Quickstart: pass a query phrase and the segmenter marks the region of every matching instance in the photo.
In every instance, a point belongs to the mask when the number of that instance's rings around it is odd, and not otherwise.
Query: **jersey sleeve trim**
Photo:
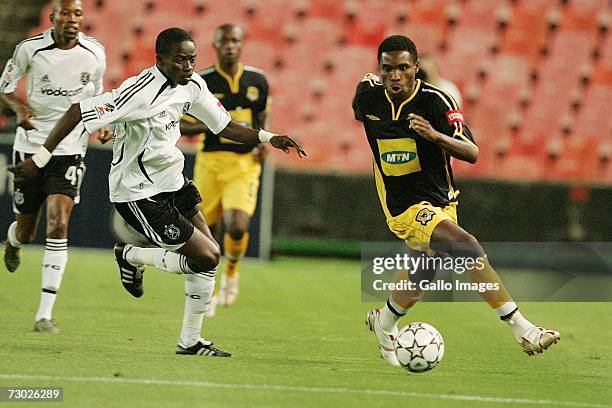
[[[76,44],[89,52],[99,61],[99,58],[97,54],[89,48],[84,45],[80,42]]]
[[[150,105],[153,105],[154,102],[159,96],[167,87],[171,86],[171,82],[168,80],[162,85],[157,93],[153,99],[150,103]]]
[[[133,84],[126,88],[119,96],[116,101],[117,107],[119,109],[154,80],[155,76],[149,71],[149,72],[140,78]]]
[[[193,82],[200,90],[201,92],[202,88],[201,86],[200,83],[199,85],[197,81],[192,78],[191,80],[190,78],[190,82]]]
[[[422,89],[425,92],[436,94],[445,105],[447,110],[446,113],[447,120],[453,125],[455,129],[452,138],[459,138],[467,142],[476,148],[478,148],[476,144],[465,135],[465,126],[462,113],[459,106],[451,95],[442,90],[427,83],[430,87]]]
[[[37,49],[32,55],[31,59],[33,59],[36,54],[40,52],[45,51],[51,50],[59,47],[58,46],[54,41],[53,43],[41,48]]]

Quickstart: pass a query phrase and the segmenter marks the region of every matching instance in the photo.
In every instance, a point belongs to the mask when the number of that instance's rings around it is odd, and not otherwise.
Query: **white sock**
[[[43,318],[50,320],[52,317],[52,313],[56,298],[57,292],[60,287],[66,264],[68,259],[67,244],[67,239],[55,239],[47,238],[46,248],[44,253],[42,265],[42,273],[41,284],[42,290],[39,308],[34,319],[38,321]]]
[[[524,317],[522,315],[517,309],[510,318],[505,321],[512,331],[514,336],[517,340],[521,340],[522,337],[526,337],[529,341],[533,342],[537,341],[535,337],[539,334],[536,326]]]
[[[508,320],[504,317],[508,316],[509,319],[510,315],[510,314],[517,310],[518,308],[517,304],[511,299],[510,300],[506,302],[498,308],[494,309],[503,321],[504,320]]]
[[[135,246],[131,246],[125,254],[125,259],[132,264],[137,265],[144,265],[153,266],[161,270],[175,274],[191,274],[196,272],[190,270],[187,264],[187,258],[183,255],[178,254],[161,248],[144,248]]]
[[[393,300],[390,295],[382,309],[381,307],[379,322],[381,327],[384,331],[392,331],[396,325],[398,320],[406,314],[409,308],[403,308]]]
[[[22,246],[23,244],[17,240],[16,233],[17,225],[17,221],[14,221],[9,227],[7,233],[7,239],[10,245],[11,245],[18,248]]]
[[[208,309],[214,288],[215,283],[214,270],[212,270],[212,277],[198,274],[185,275],[185,291],[186,297],[185,301],[183,323],[180,335],[180,343],[186,347],[190,347],[197,343],[201,338],[201,330],[204,313]]]

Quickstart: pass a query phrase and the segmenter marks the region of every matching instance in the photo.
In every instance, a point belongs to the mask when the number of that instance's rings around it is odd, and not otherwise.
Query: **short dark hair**
[[[239,30],[241,34],[241,40],[244,36],[244,31],[240,25],[236,24],[228,23],[226,23],[219,26],[215,29],[214,36],[216,42],[217,36],[222,35],[227,31],[235,29]]]
[[[173,27],[163,30],[157,37],[155,47],[156,54],[161,55],[167,55],[170,51],[173,46],[180,43],[184,41],[190,41],[195,43],[191,35],[186,31],[180,28]]]
[[[381,57],[383,52],[398,51],[408,51],[412,57],[414,62],[418,61],[418,54],[416,46],[412,40],[405,36],[401,35],[394,35],[386,38],[381,42],[378,48],[378,61],[380,64]]]

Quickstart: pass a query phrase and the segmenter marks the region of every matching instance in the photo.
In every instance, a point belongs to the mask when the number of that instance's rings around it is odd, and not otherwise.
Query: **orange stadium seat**
[[[507,8],[507,6],[501,5],[500,2],[492,1],[472,0],[462,1],[461,13],[457,23],[460,26],[472,27],[476,26],[481,29],[491,33],[495,32],[497,28],[497,21],[500,10]]]
[[[470,27],[459,27],[452,32],[447,41],[448,45],[447,51],[441,56],[439,65],[441,75],[451,80],[462,89],[467,82],[471,81],[474,77],[483,60],[487,58],[491,46],[495,41],[495,35],[485,31]]]
[[[329,89],[335,92],[347,92],[354,93],[356,87],[367,72],[377,73],[378,71],[376,50],[371,48],[353,45],[354,46],[336,47],[328,51],[323,60],[328,67],[328,77]]]
[[[245,64],[250,65],[268,72],[272,72],[274,69],[274,64],[278,56],[276,48],[270,44],[265,42],[252,40],[254,41],[246,41],[243,48],[241,59]],[[208,44],[202,44],[202,46],[208,46]]]
[[[591,79],[593,83],[605,84],[612,87],[612,35],[607,35],[601,47],[600,52],[600,57],[596,63],[593,75]]]
[[[519,1],[512,7],[510,17],[507,28],[501,37],[500,46],[500,51],[512,54],[518,54],[528,58],[532,65],[535,65],[539,57],[539,50],[547,41],[547,21],[543,17],[553,2],[549,0],[532,0],[528,1]]]
[[[311,17],[305,19],[295,26],[298,28],[297,41],[309,42],[312,41],[316,44],[318,43],[325,47],[325,44],[330,44],[335,45],[340,40],[342,32],[341,27],[333,22],[327,19],[315,17]]]
[[[610,4],[608,0],[573,0],[563,7],[562,12],[562,19],[561,26],[564,30],[579,31],[594,31],[597,24],[597,17],[601,11],[605,11]]]
[[[597,140],[603,141],[607,139],[612,142],[612,116],[609,112],[610,103],[612,102],[612,87],[600,84],[594,84],[589,89],[585,95],[584,102],[576,119],[575,134]]]
[[[443,31],[432,25],[417,22],[409,21],[394,28],[389,28],[386,32],[386,36],[397,34],[405,35],[411,39],[415,44],[420,55],[421,54],[425,54],[434,55],[438,53],[439,47],[443,39]]]
[[[293,22],[296,18],[294,5],[292,3],[288,5],[286,0],[262,0],[253,2],[254,10],[253,16],[247,17],[248,27],[248,38],[251,38],[269,42],[273,44],[279,44],[283,42],[282,33],[284,26]]]
[[[326,44],[323,43],[319,44],[308,41],[299,41],[301,42],[289,46],[284,50],[280,56],[282,63],[282,71],[290,71],[297,75],[297,73],[309,73],[306,75],[315,75],[323,73],[324,61],[319,50],[323,50],[331,48],[334,45],[330,43]]]
[[[561,31],[555,35],[550,47],[550,56],[547,61],[543,64],[542,70],[544,74],[542,78],[543,80],[547,72],[556,70],[555,74],[561,71],[571,75],[577,75],[583,63],[589,59],[592,48],[594,44],[593,40],[588,33],[579,33],[567,31]],[[574,61],[574,63],[568,63],[568,61]]]
[[[457,2],[450,2],[443,0],[419,0],[414,2],[409,2],[408,13],[408,22],[415,22],[429,24],[439,28],[444,27],[447,23],[448,5]]]
[[[505,158],[496,161],[494,166],[491,166],[488,173],[491,177],[519,181],[536,181],[541,179],[542,175],[542,163],[536,156],[509,153]]]
[[[309,6],[308,11],[308,15],[319,17],[324,17],[330,19],[331,21],[336,20],[336,21],[341,20],[344,16],[344,6],[343,2],[339,1],[319,0],[311,0]]]
[[[513,107],[517,106],[520,90],[529,85],[529,68],[528,63],[525,59],[511,55],[501,54],[492,59],[486,64],[487,78],[481,90],[481,98],[480,102],[489,105],[498,105],[508,111]]]

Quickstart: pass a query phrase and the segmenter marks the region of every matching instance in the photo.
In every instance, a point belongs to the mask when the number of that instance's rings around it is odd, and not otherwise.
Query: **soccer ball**
[[[408,371],[418,373],[428,371],[435,367],[443,358],[445,347],[443,339],[439,331],[429,324],[421,322],[414,322],[399,331],[395,347],[395,351],[398,359],[402,367]]]

